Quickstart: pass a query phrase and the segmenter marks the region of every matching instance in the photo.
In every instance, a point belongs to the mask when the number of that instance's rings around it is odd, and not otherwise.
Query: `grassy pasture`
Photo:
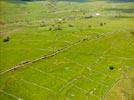
[[[110,100],[118,100],[125,95],[124,100],[133,98],[133,94],[131,94],[129,89],[133,87],[133,79],[134,69],[133,71],[134,63],[134,23],[133,2],[124,2],[122,3],[99,1],[80,3],[57,2],[55,9],[48,6],[47,2],[27,2],[15,3],[0,1],[0,47],[0,99],[3,100],[16,100],[14,99],[23,100],[83,100],[98,100],[103,99]],[[59,53],[55,56],[51,57],[48,59],[43,59],[37,62],[30,64],[24,66],[24,67],[2,74],[1,73],[25,61],[30,61],[41,57],[45,55],[51,54],[60,49],[64,47],[67,47],[83,38],[88,38],[88,40],[79,43],[73,46],[65,51]],[[7,42],[3,42],[3,39],[7,37],[11,38]],[[100,13],[102,16],[95,16],[95,13]],[[109,67],[111,66],[115,68],[112,71]],[[58,19],[62,19],[64,20],[58,23]],[[125,75],[123,73],[131,73]],[[121,91],[123,87],[123,92]]]

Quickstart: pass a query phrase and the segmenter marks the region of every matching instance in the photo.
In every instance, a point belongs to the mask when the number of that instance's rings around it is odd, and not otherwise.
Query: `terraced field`
[[[134,22],[134,2],[123,2],[122,3],[116,2],[99,1],[79,3],[81,2],[60,2],[51,5],[47,2],[43,1],[25,2],[12,2],[0,1],[0,30],[1,28],[0,35],[0,100],[70,100],[134,100],[134,68]]]

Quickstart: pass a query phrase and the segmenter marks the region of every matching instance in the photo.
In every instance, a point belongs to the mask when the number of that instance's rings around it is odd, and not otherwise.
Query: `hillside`
[[[0,73],[0,100],[69,100],[133,100],[134,96],[133,92],[134,74],[134,22],[134,2],[126,1],[128,2],[114,2],[103,0],[98,0],[90,2],[63,2],[65,1],[51,3],[44,1],[18,2],[0,1]]]

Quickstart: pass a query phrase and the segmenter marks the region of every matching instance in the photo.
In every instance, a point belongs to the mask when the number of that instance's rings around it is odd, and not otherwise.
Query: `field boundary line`
[[[32,82],[22,79],[19,80],[22,81],[24,83],[31,85],[33,85],[40,88],[51,92],[56,94],[56,92],[54,90],[50,89],[47,87],[39,85],[36,83]]]
[[[113,84],[109,87],[111,88],[108,88],[106,92],[102,98],[100,99],[103,100],[107,100],[105,99],[108,94],[113,87],[117,85],[120,81],[126,77],[126,76],[127,75],[123,76],[123,73],[122,73],[120,77],[116,80],[115,79],[115,83],[114,81]],[[127,69],[127,71],[123,71],[126,72],[130,70],[132,69],[133,71],[133,67],[131,67]]]
[[[13,98],[17,100],[21,99],[20,98],[16,96],[13,94],[12,94],[0,89],[0,92]]]
[[[134,57],[126,57],[113,55],[107,55],[107,57],[115,57],[119,59],[126,60],[134,60]]]
[[[45,74],[51,77],[52,78],[57,78],[64,81],[65,82],[69,81],[65,79],[63,79],[61,78],[50,74],[41,70],[40,69],[31,67],[33,70],[38,71],[43,74]],[[78,89],[84,91],[82,92],[87,93],[89,91],[87,90],[86,90],[80,87],[76,84],[71,84],[71,86],[73,86]],[[96,95],[95,95],[96,97],[98,96]],[[94,97],[94,94],[93,95]]]
[[[64,81],[65,82],[69,81],[65,79],[63,79],[61,78],[50,74],[41,70],[40,69],[31,67],[33,70],[38,71],[43,74],[45,74],[51,77],[52,78],[57,78]],[[73,86],[78,89],[84,91],[86,93],[89,91],[87,90],[86,90],[80,87],[76,84],[71,84],[71,86]],[[101,83],[100,82],[100,84],[101,84]],[[94,96],[94,95],[93,94],[93,96]],[[96,96],[97,98],[97,95]]]
[[[45,75],[52,77],[50,78],[55,78],[59,79],[63,81],[68,81],[64,79],[51,74],[41,70],[42,69],[31,67],[31,69],[32,69],[39,72],[43,74],[47,74]]]
[[[99,85],[103,85],[103,86],[107,87],[109,86],[104,84],[104,83],[97,81],[96,81],[92,79],[91,79],[85,75],[83,73],[83,78],[84,78],[90,81],[94,82]]]
[[[102,98],[101,99],[101,100],[105,100],[106,95],[109,93],[113,86],[114,87],[117,83],[118,85],[118,82],[122,79],[124,78],[121,77],[114,82],[113,83],[110,87],[106,92]]]
[[[38,71],[43,74],[45,74],[51,77],[52,78],[57,78],[64,81],[65,82],[69,81],[65,79],[63,79],[61,78],[50,74],[39,69],[35,68],[35,69],[33,67],[31,68],[37,71]],[[71,84],[71,86],[73,86],[78,89],[84,91],[86,93],[89,91],[87,90],[86,90],[80,87],[76,84]],[[36,70],[36,69],[37,69],[38,70]]]
[[[82,76],[78,75],[73,78],[74,79],[69,80],[64,84],[63,85],[59,90],[59,92],[63,91],[64,89],[70,85],[75,81],[79,79],[79,78]]]
[[[4,48],[4,50],[16,50],[16,49],[20,50],[18,49],[23,50],[35,50],[48,51],[52,51],[52,48],[47,49],[41,48]]]
[[[90,41],[98,39],[102,39],[100,38],[108,36],[114,33],[116,32],[105,32],[107,33],[97,34],[93,37],[89,37],[91,38],[87,37],[87,36],[81,39],[80,39],[77,41],[71,44],[70,45],[57,50],[54,52],[40,57],[36,59],[32,60],[25,61],[12,67],[13,68],[6,69],[8,70],[2,71],[0,73],[0,75],[2,75],[9,72],[14,71],[20,68],[24,67],[29,64],[31,64],[44,59],[48,59],[55,56],[60,53],[65,51],[82,42]]]
[[[59,89],[59,92],[63,91],[67,86],[68,88],[68,85],[71,85],[81,90],[83,90],[87,95],[88,91],[87,90],[80,88],[78,88],[80,87],[74,84],[73,83],[73,82],[78,80],[78,79],[82,77],[84,78],[86,77],[83,77],[83,74],[84,70],[83,69],[82,73],[81,73],[69,81],[63,85],[61,89]],[[113,47],[111,45],[110,49],[108,49],[104,50],[100,56],[98,58],[92,65],[93,66],[98,64],[102,59],[105,54],[109,52],[108,51]],[[83,66],[83,64],[79,63],[65,57],[64,59],[66,59],[66,60],[76,64],[76,65]],[[96,82],[96,83],[97,84],[102,85],[108,88],[108,86],[100,82]],[[89,95],[94,96],[98,98],[99,99],[101,99],[101,97],[94,94],[90,95],[92,94]],[[89,66],[90,67],[85,67],[87,68],[91,67]],[[113,44],[114,43],[110,44],[113,45]],[[91,80],[89,78],[90,82]],[[94,82],[96,81],[92,81],[93,82]],[[106,76],[107,76],[107,75],[106,74]]]
[[[91,40],[95,40],[93,39],[91,39],[87,37],[83,38],[79,40],[78,41],[71,44],[70,45],[57,50],[54,52],[47,55],[45,55],[36,59],[32,60],[25,61],[12,67],[13,68],[6,69],[8,70],[2,71],[1,70],[0,75],[2,75],[11,71],[13,71],[23,67],[26,65],[31,64],[44,59],[48,59],[52,57],[57,55],[58,54],[67,50],[73,47],[74,46],[75,46],[80,43],[83,42]],[[96,40],[96,35],[95,38]],[[97,37],[97,39],[98,39],[98,38]]]
[[[59,49],[56,51],[50,54],[42,56],[43,57],[38,58],[33,60],[25,61],[17,65],[13,66],[13,67],[1,72],[0,75],[2,75],[6,73],[17,69],[25,66],[26,65],[33,63],[34,63],[43,59],[48,59],[54,56],[55,56],[60,53],[69,49],[74,46],[83,41],[86,41],[84,40],[88,38],[84,38],[66,47],[64,47],[60,49]]]

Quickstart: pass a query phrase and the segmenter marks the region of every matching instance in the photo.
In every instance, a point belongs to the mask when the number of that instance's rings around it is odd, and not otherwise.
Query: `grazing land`
[[[70,100],[134,100],[134,2],[131,0],[131,2],[118,2],[106,0],[102,0],[98,1],[96,0],[88,2],[77,2],[77,0],[74,0],[74,2],[68,2],[65,0],[64,1],[54,2],[51,3],[46,1],[30,1],[32,2],[24,1],[16,1],[12,2],[8,1],[0,1],[0,100]]]

